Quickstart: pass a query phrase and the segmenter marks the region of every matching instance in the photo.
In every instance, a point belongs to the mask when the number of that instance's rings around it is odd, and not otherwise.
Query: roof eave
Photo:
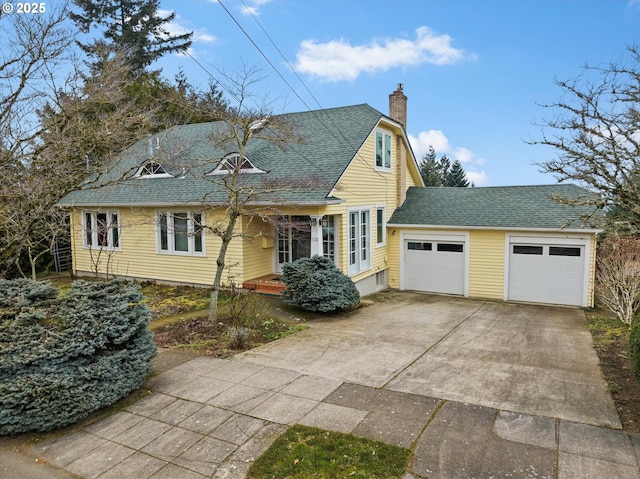
[[[196,202],[165,202],[139,203],[103,203],[75,202],[72,204],[57,204],[58,207],[71,209],[76,208],[101,208],[105,209],[114,208],[147,208],[170,207],[203,207],[222,206],[227,203],[221,202],[205,202],[200,201]],[[344,203],[344,200],[332,198],[320,201],[311,200],[307,201],[301,201],[297,200],[289,203],[285,202],[270,202],[266,201],[260,202],[249,202],[245,204],[248,206],[289,206],[293,204],[304,206],[326,206]]]
[[[603,229],[595,228],[551,228],[529,227],[491,226],[446,225],[434,224],[404,224],[387,222],[387,227],[391,227],[401,229],[435,229],[458,230],[491,230],[520,231],[550,232],[559,233],[572,233],[570,234],[581,233],[597,234],[604,231]]]

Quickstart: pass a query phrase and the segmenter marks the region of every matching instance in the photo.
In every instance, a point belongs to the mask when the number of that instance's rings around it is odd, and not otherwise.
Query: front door
[[[276,271],[282,273],[282,264],[294,261],[300,258],[306,258],[310,257],[311,247],[311,229],[309,216],[292,216],[283,219],[280,225],[277,226],[278,234],[278,253]]]

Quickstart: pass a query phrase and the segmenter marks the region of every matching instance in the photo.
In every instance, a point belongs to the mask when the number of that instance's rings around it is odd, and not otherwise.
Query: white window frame
[[[156,250],[158,254],[176,255],[185,256],[206,256],[206,240],[205,228],[201,227],[199,232],[201,247],[201,251],[196,251],[196,240],[198,236],[196,232],[196,222],[193,217],[200,215],[199,225],[205,225],[205,218],[203,213],[196,211],[163,210],[156,212]],[[185,251],[175,249],[175,215],[186,215],[187,223],[187,250]],[[163,230],[162,216],[166,214],[166,232]],[[163,237],[166,233],[166,248],[163,248]]]
[[[347,221],[348,229],[348,243],[347,247],[348,255],[348,274],[351,276],[356,275],[371,269],[371,245],[372,241],[371,214],[372,207],[363,207],[361,208],[352,208],[348,209],[348,217]],[[357,224],[352,224],[353,215],[356,215],[357,220]],[[362,220],[366,217],[366,221]]]
[[[167,173],[163,165],[156,161],[152,159],[150,159],[140,166],[134,177],[140,179],[163,178],[171,178],[174,176],[168,173]]]
[[[121,242],[122,238],[121,231],[121,218],[118,210],[109,210],[105,211],[95,210],[82,210],[82,240],[84,248],[93,249],[102,249],[112,251],[121,251]],[[102,228],[106,228],[106,242],[101,239],[101,230],[99,222],[99,216],[106,215],[106,225]],[[114,230],[117,235],[114,237]]]
[[[224,175],[236,172],[236,171],[241,174],[264,173],[266,172],[257,167],[245,156],[242,157],[242,162],[240,163],[240,167],[238,170],[238,164],[241,157],[237,152],[224,156],[214,170],[208,173],[209,176],[218,175]]]
[[[376,129],[374,133],[374,162],[375,170],[389,172],[392,170],[393,162],[393,137],[390,131],[380,129]],[[380,134],[382,141],[382,149],[380,159],[380,164],[378,164],[378,137]],[[388,145],[386,144],[388,139]],[[386,147],[386,146],[388,146],[388,151]]]
[[[376,230],[375,234],[376,238],[376,247],[382,247],[386,246],[387,237],[386,236],[386,205],[376,205]],[[378,216],[378,212],[382,212],[382,221],[379,225]],[[382,228],[381,229],[382,235],[382,239],[378,238],[378,227]]]

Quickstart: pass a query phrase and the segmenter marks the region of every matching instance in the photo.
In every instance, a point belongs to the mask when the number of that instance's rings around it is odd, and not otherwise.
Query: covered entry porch
[[[289,215],[274,219],[272,223],[275,229],[276,240],[274,245],[272,258],[273,264],[270,274],[263,274],[243,281],[242,288],[253,290],[261,294],[280,296],[285,286],[280,280],[283,265],[303,258],[308,258],[316,255],[328,257],[335,262],[337,247],[337,219],[332,215]]]

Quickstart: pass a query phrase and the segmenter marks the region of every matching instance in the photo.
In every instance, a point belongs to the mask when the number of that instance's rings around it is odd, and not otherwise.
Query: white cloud
[[[418,158],[422,158],[429,148],[429,146],[432,146],[436,152],[446,152],[450,151],[449,141],[442,131],[438,130],[421,131],[417,138],[409,134],[409,139],[414,152]]]
[[[297,61],[296,68],[298,72],[311,74],[327,81],[355,80],[363,72],[371,73],[388,70],[392,68],[412,66],[428,63],[439,65],[451,64],[464,60],[466,53],[451,46],[451,36],[444,34],[440,36],[428,27],[423,26],[416,29],[416,39],[395,38],[373,41],[364,45],[351,45],[343,39],[320,43],[314,40],[303,40],[296,55]]]
[[[411,146],[418,161],[420,161],[428,151],[430,146],[433,147],[439,159],[443,154],[448,156],[452,161],[457,160],[462,163],[468,180],[478,186],[482,186],[488,182],[488,176],[486,172],[477,168],[485,164],[486,160],[477,156],[469,149],[462,147],[453,147],[444,133],[440,130],[430,130],[420,132],[417,137],[412,135],[408,135]]]
[[[465,169],[466,176],[467,180],[475,186],[483,186],[487,184],[488,180],[488,176],[484,170],[482,171],[469,170]]]
[[[271,0],[250,0],[242,5],[241,11],[243,14],[257,16],[259,15],[259,8],[271,2]]]

